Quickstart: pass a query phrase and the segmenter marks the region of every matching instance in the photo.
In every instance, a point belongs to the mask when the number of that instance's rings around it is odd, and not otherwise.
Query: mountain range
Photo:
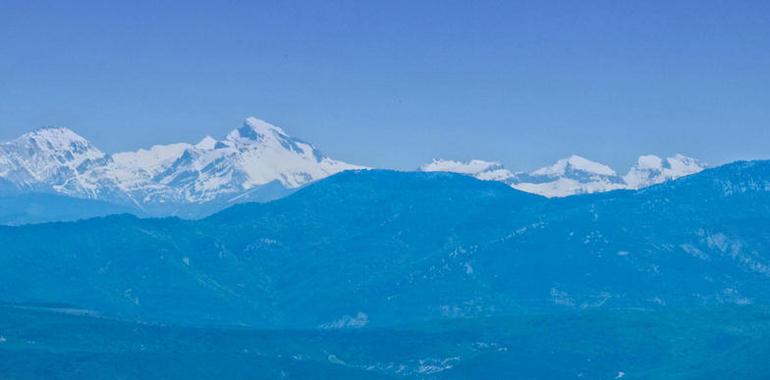
[[[312,145],[290,136],[280,128],[250,116],[243,124],[220,140],[207,136],[195,144],[182,143],[154,146],[136,151],[106,154],[84,138],[66,128],[40,128],[11,141],[0,144],[0,202],[16,205],[0,213],[0,220],[7,224],[19,224],[60,220],[64,221],[106,215],[119,208],[141,216],[177,216],[195,218],[206,216],[237,203],[253,201],[263,202],[283,197],[308,184],[338,172],[366,167],[333,159],[322,153]],[[420,171],[446,171],[470,175],[483,180],[499,181],[520,190],[549,197],[558,197],[622,189],[637,189],[702,171],[705,166],[697,160],[680,155],[664,159],[654,156],[642,156],[631,170],[623,177],[607,166],[573,155],[550,166],[527,173],[509,171],[497,162],[436,160],[420,167]],[[20,195],[37,198],[34,210],[13,199]],[[69,206],[62,209],[71,211],[46,214],[41,209],[60,209],[69,197],[78,207]],[[45,203],[55,198],[56,203]]]
[[[289,136],[280,128],[255,118],[248,118],[241,127],[232,131],[219,141],[207,136],[196,144],[181,143],[155,146],[133,152],[105,154],[87,140],[66,128],[41,128],[6,143],[0,144],[0,190],[6,194],[19,194],[49,192],[76,198],[97,200],[135,209],[139,214],[194,216],[244,201],[263,201],[278,198],[305,184],[343,170],[363,168],[332,159],[309,144]]]
[[[145,219],[122,215],[77,222],[0,228],[0,292],[10,302],[60,302],[122,317],[191,324],[210,323],[241,324],[266,327],[344,327],[389,325],[446,318],[503,316],[521,310],[684,307],[695,305],[768,303],[770,274],[770,182],[770,162],[738,162],[644,189],[550,199],[517,190],[503,184],[450,173],[401,172],[372,170],[343,172],[310,185],[285,198],[267,203],[240,204],[201,220]]]
[[[500,181],[520,190],[549,197],[564,197],[574,195],[625,189],[637,189],[664,182],[702,171],[707,166],[695,159],[678,154],[674,156],[664,159],[654,155],[642,155],[626,175],[621,176],[608,166],[576,155],[559,160],[552,165],[538,169],[529,173],[509,171],[498,162],[475,160],[468,161],[436,160],[419,168],[423,171],[445,171],[471,175],[482,180]]]
[[[188,378],[222,376],[233,378],[584,378],[631,379],[768,378],[770,367],[763,359],[770,350],[770,229],[770,160],[733,163],[643,188],[550,198],[521,191],[499,181],[485,181],[458,173],[347,170],[310,183],[270,203],[240,203],[202,219],[144,218],[123,214],[78,221],[0,227],[0,372],[12,378]]]

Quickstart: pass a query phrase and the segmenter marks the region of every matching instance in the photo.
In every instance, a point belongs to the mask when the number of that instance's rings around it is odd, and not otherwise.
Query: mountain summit
[[[419,171],[428,172],[450,172],[471,175],[479,179],[486,180],[493,180],[508,183],[512,183],[518,175],[504,168],[500,162],[495,162],[480,160],[473,160],[465,162],[449,160],[442,160],[434,159],[431,163],[421,166]]]
[[[699,172],[705,168],[704,164],[698,160],[679,154],[664,160],[657,156],[651,155],[647,155],[639,157],[638,162],[623,178],[629,188],[636,189],[663,182]]]
[[[14,140],[0,144],[0,179],[6,187],[13,187],[24,190],[39,190],[48,186],[61,185],[72,178],[77,176],[79,167],[90,161],[101,159],[106,155],[84,138],[67,128],[44,127],[25,134]]]

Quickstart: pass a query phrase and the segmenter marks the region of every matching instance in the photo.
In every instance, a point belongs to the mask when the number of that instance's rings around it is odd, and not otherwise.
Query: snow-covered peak
[[[288,135],[280,128],[262,120],[251,117],[245,120],[241,127],[232,131],[222,140],[218,141],[211,137],[206,137],[197,144],[181,146],[169,153],[168,157],[177,157],[173,160],[164,161],[159,170],[152,171],[152,180],[158,183],[173,185],[176,191],[175,196],[189,202],[205,202],[226,196],[231,197],[260,186],[275,182],[286,188],[295,188],[343,170],[364,168],[331,159],[309,144]]]
[[[474,159],[469,161],[459,161],[439,159],[434,159],[432,162],[421,166],[420,170],[426,172],[434,172],[438,171],[445,172],[449,172],[470,175],[482,180],[491,180],[505,182],[511,181],[515,178],[515,174],[504,168],[500,162],[494,162]]]
[[[646,155],[640,156],[636,163],[623,178],[628,187],[632,189],[636,189],[671,180],[699,172],[706,168],[705,164],[696,159],[679,154],[664,160],[657,156],[653,155]]]
[[[682,155],[683,154],[676,154],[675,156],[667,158],[668,167],[670,170],[673,178],[676,178],[696,173],[704,170],[708,165],[694,158]]]
[[[343,170],[364,168],[334,160],[325,155],[312,145],[290,136],[280,128],[264,121],[251,117],[244,122],[242,127],[229,133],[221,145],[228,148],[222,150],[226,153],[229,148],[237,150],[237,157],[233,162],[233,166],[237,171],[238,176],[243,180],[242,186],[247,189],[254,186],[263,185],[273,181],[279,181],[284,187],[295,188],[309,182]]]
[[[245,119],[244,125],[247,126],[256,131],[265,132],[274,132],[278,133],[282,135],[287,135],[281,128],[261,119],[252,116]]]
[[[438,171],[451,172],[465,174],[476,174],[484,171],[501,167],[500,162],[494,162],[474,159],[469,161],[461,161],[438,159],[434,159],[431,163],[420,166],[420,170],[426,172],[433,172]]]
[[[573,155],[559,160],[551,166],[541,168],[532,172],[527,176],[523,176],[521,181],[512,185],[513,187],[523,191],[539,194],[548,197],[563,197],[578,194],[582,194],[614,190],[624,188],[625,184],[609,166],[595,162],[577,155]]]
[[[531,173],[533,176],[540,176],[559,177],[567,175],[571,172],[580,172],[602,176],[614,176],[616,175],[615,171],[606,165],[598,163],[577,155],[572,155],[567,158],[558,160],[556,163],[550,166],[539,169]]]
[[[68,166],[76,166],[88,159],[95,159],[103,157],[104,153],[91,144],[88,140],[67,128],[59,127],[42,127],[29,132],[10,142],[3,144],[4,146],[9,147],[13,146],[26,149],[29,155],[42,157],[59,156],[67,162]]]
[[[240,128],[234,130],[227,135],[226,140],[233,141],[245,140],[250,141],[262,141],[266,139],[287,138],[288,136],[282,129],[263,120],[253,117],[248,117]]]
[[[88,140],[87,140],[70,129],[62,127],[41,127],[24,134],[15,140],[16,142],[27,141],[33,142],[37,144],[45,144],[45,147],[49,149],[57,149],[61,150],[69,147],[73,144],[89,144]]]
[[[61,178],[71,175],[76,168],[87,162],[101,159],[105,156],[103,152],[92,145],[89,141],[67,128],[49,127],[44,127],[25,134],[14,140],[0,144],[0,156],[3,156],[0,172],[3,177],[21,187],[33,186],[53,178]]]

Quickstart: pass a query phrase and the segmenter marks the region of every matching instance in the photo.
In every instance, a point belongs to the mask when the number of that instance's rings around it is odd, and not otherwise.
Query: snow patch
[[[516,175],[503,167],[499,162],[495,162],[480,160],[458,161],[438,159],[434,159],[431,163],[422,165],[419,170],[425,172],[449,172],[470,175],[482,180],[488,180],[505,182],[514,179]]]
[[[320,325],[319,327],[323,329],[337,329],[360,328],[365,327],[368,323],[368,315],[362,312],[358,312],[355,316],[345,315],[338,319],[338,320]]]

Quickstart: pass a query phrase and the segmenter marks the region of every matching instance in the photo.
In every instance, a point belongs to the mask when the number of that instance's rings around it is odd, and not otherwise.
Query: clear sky
[[[337,158],[366,165],[411,169],[435,157],[499,160],[512,169],[532,169],[574,152],[624,170],[641,154],[688,154],[714,164],[741,158],[770,158],[770,1],[301,1],[0,1],[0,140],[7,140],[40,125],[69,126],[108,152],[181,141],[194,142],[208,134],[219,138],[251,114],[274,123]]]

